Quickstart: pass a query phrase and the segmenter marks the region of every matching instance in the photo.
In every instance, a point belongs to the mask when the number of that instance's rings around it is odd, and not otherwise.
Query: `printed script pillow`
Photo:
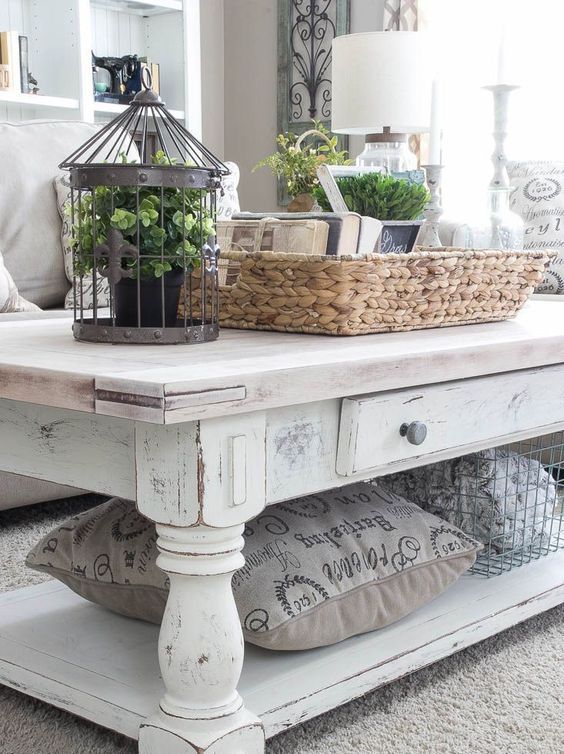
[[[21,312],[40,311],[39,307],[23,298],[19,293],[16,285],[12,277],[5,266],[2,254],[0,251],[0,314],[11,312]]]
[[[240,204],[238,194],[238,186],[240,178],[240,171],[238,165],[233,162],[228,161],[224,163],[230,173],[222,179],[222,191],[218,194],[217,213],[217,220],[229,220],[234,213],[240,212]]]
[[[71,220],[64,210],[70,199],[71,191],[67,175],[61,175],[54,179],[54,186],[56,194],[57,206],[62,223],[61,232],[61,243],[66,277],[72,286],[66,295],[64,305],[65,309],[73,309],[75,305],[75,282],[73,266],[73,253],[71,245]],[[103,276],[96,275],[97,303],[98,307],[106,307],[110,305],[110,288],[108,282]],[[88,311],[93,308],[94,298],[93,294],[94,286],[92,275],[85,275],[82,280],[83,308]],[[76,296],[80,296],[80,281],[76,279]]]
[[[555,250],[559,255],[550,263],[542,282],[537,289],[536,293],[557,294],[564,295],[564,163],[542,162],[511,162],[508,166],[510,182],[515,189],[511,198],[511,208],[521,216],[525,224],[525,249]]]
[[[260,646],[282,650],[306,649],[326,645],[390,624],[434,598],[473,564],[480,545],[456,528],[397,495],[371,484],[361,483],[269,507],[245,526],[245,566],[233,575],[233,588],[245,639]],[[155,526],[137,512],[133,503],[115,498],[92,510],[75,517],[46,536],[28,555],[27,565],[56,577],[85,598],[127,615],[160,623],[167,595],[167,577],[155,564],[157,552]]]

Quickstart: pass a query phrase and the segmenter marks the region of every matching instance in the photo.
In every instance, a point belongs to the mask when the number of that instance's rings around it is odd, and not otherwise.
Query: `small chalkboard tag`
[[[378,253],[408,253],[412,251],[422,223],[422,221],[384,221],[378,249]]]

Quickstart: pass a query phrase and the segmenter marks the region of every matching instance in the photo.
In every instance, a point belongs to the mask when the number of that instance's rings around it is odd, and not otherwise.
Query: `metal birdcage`
[[[71,226],[75,281],[75,318],[73,332],[76,340],[119,343],[193,343],[214,340],[219,334],[217,261],[219,252],[215,232],[217,192],[228,169],[169,113],[161,100],[150,88],[150,77],[145,77],[143,91],[137,94],[128,108],[61,163],[60,168],[69,169],[71,192],[67,210]],[[102,300],[100,282],[106,282],[106,294],[110,300]]]

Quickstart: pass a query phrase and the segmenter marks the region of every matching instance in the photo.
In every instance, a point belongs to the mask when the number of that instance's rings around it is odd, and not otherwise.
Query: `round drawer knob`
[[[410,444],[419,445],[425,441],[427,434],[427,427],[425,423],[418,421],[414,421],[414,422],[402,424],[400,428],[400,435],[406,438]]]

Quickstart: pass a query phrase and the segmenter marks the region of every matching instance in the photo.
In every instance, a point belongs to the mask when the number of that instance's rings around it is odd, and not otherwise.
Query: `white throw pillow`
[[[14,312],[39,311],[39,307],[23,298],[19,293],[12,277],[5,266],[3,257],[0,251],[0,313]]]
[[[77,121],[35,121],[0,124],[0,247],[4,254],[6,264],[21,294],[40,307],[61,307],[68,288],[60,247],[60,221],[51,183],[58,170],[58,164],[96,131],[99,126]]]
[[[542,282],[536,290],[537,293],[556,294],[564,295],[564,163],[524,161],[509,163],[508,168],[510,182],[514,189],[511,199],[511,208],[522,217],[525,224],[525,236],[524,249],[553,250],[559,254],[551,263],[546,272]]]

